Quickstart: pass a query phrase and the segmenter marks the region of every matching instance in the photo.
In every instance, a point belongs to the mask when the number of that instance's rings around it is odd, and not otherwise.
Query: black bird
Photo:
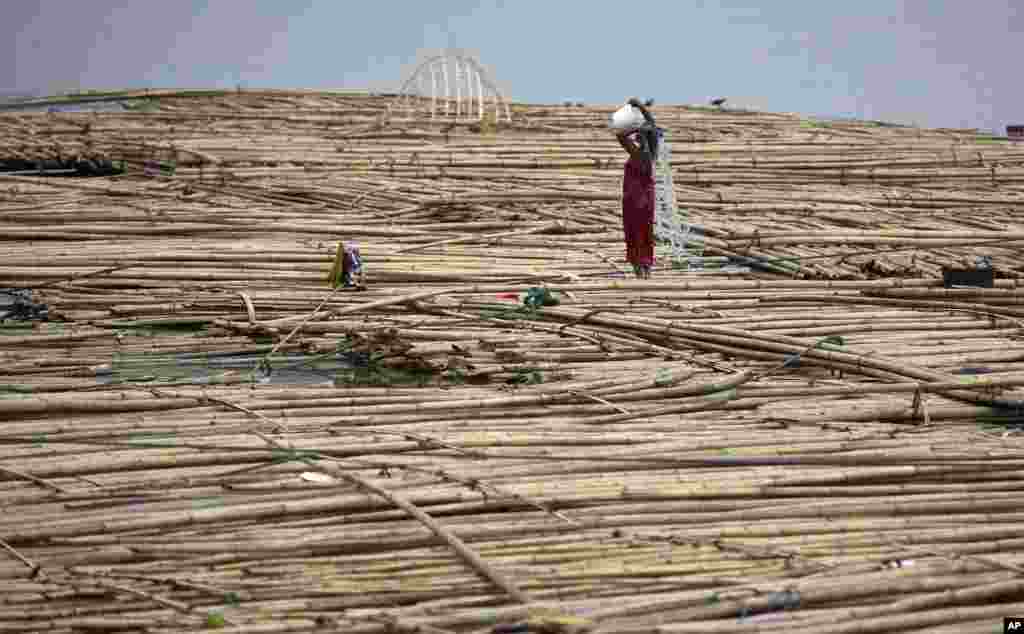
[[[727,100],[726,98],[718,98],[710,101],[710,104],[717,107],[722,107]]]

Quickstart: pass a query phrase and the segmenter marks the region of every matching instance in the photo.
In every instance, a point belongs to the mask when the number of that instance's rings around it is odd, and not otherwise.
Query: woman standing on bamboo
[[[629,100],[628,104],[641,112],[646,123],[637,129],[624,130],[617,133],[617,139],[630,156],[624,167],[622,212],[627,261],[631,264],[637,279],[648,279],[654,262],[654,213],[655,209],[654,162],[657,156],[657,132],[654,119],[645,105],[634,98]],[[653,102],[648,101],[647,107]]]

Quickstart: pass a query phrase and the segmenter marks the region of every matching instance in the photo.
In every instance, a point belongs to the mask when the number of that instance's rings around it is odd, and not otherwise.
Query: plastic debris
[[[48,321],[48,305],[33,301],[31,289],[0,289],[0,320],[9,319],[20,321]]]
[[[333,265],[328,277],[329,284],[334,288],[341,286],[348,288],[361,288],[363,284],[363,266],[359,246],[353,243],[339,242],[337,248]]]
[[[334,477],[318,472],[301,472],[300,477],[303,481],[321,484],[335,484],[338,482]]]
[[[529,308],[538,308],[544,306],[555,306],[560,303],[559,299],[553,295],[549,289],[542,287],[533,287],[528,290],[526,295],[523,300],[523,304]]]

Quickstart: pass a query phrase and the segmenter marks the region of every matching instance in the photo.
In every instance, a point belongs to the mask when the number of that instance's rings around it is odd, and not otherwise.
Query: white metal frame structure
[[[510,109],[507,100],[481,65],[476,59],[463,55],[450,53],[430,57],[420,64],[403,84],[395,101],[388,108],[395,113],[404,111],[414,115],[429,111],[430,119],[445,118],[482,120],[489,109],[493,108],[495,120],[502,118],[511,122]]]

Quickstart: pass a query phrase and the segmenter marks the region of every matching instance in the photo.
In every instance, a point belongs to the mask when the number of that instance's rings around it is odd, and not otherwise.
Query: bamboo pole
[[[655,115],[672,143],[676,202],[703,231],[707,270],[677,268],[661,244],[652,281],[625,280],[619,181],[625,156],[603,125],[609,107],[512,104],[512,120],[489,127],[426,121],[380,97],[299,90],[155,96],[142,109],[104,113],[0,113],[0,161],[125,160],[126,174],[106,179],[9,177],[0,193],[0,289],[32,288],[32,297],[0,293],[0,312],[16,297],[46,306],[51,320],[0,322],[3,491],[0,630],[22,632],[141,627],[157,632],[200,631],[206,610],[220,611],[236,631],[489,631],[497,625],[606,631],[817,631],[824,623],[850,629],[868,619],[877,631],[978,624],[981,612],[1013,598],[1020,551],[1019,362],[1020,185],[1024,154],[1016,145],[972,131],[919,129],[864,122],[817,121],[740,109],[657,106]],[[365,259],[367,291],[333,293],[322,284],[340,240],[358,243]],[[941,269],[972,265],[988,255],[996,274],[992,289],[944,289]],[[452,546],[448,535],[515,585],[503,587]],[[28,563],[76,575],[59,581],[34,578]],[[154,159],[175,171],[148,177],[141,168]],[[528,307],[544,288],[558,306]],[[274,372],[257,371],[272,351]],[[424,517],[444,528],[424,534]]]

